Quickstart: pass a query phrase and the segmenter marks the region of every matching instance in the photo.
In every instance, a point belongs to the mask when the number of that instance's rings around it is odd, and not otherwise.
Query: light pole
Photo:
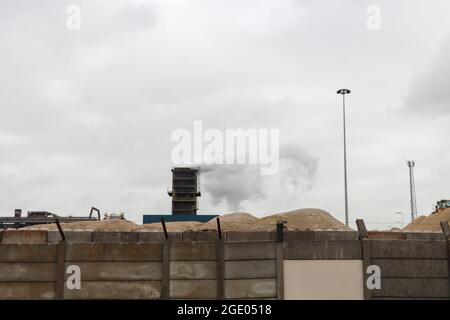
[[[347,180],[347,166],[346,145],[346,128],[345,107],[345,95],[351,93],[351,90],[347,89],[339,89],[336,94],[341,94],[343,99],[343,130],[344,158],[344,176],[345,198],[345,222],[346,226],[349,226],[348,205],[348,201]]]

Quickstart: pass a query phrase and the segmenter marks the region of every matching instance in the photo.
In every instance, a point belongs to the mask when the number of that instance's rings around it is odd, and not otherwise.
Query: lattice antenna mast
[[[417,212],[416,195],[415,190],[414,175],[414,171],[415,161],[413,160],[407,160],[407,164],[409,168],[410,183],[410,187],[411,217],[411,221],[414,221],[417,217]]]

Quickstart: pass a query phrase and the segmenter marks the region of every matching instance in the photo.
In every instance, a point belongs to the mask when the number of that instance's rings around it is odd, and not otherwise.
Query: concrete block
[[[320,241],[324,240],[331,241],[335,241],[354,240],[358,240],[359,238],[359,233],[356,231],[316,231],[315,234],[315,240]]]
[[[430,241],[439,240],[446,240],[446,238],[444,234],[442,233],[428,233],[412,232],[408,232],[410,233],[405,233],[405,236],[406,240],[432,240]]]
[[[170,298],[177,299],[215,299],[217,295],[217,280],[170,280]]]
[[[276,297],[276,279],[245,279],[241,280],[225,280],[225,298],[228,299],[257,298],[272,298]]]
[[[161,261],[162,253],[162,244],[158,243],[78,243],[67,243],[66,261]]]
[[[448,283],[448,279],[436,279],[414,278],[382,278],[380,290],[372,290],[373,297],[396,297],[419,298],[449,298]]]
[[[92,232],[92,241],[96,243],[134,243],[138,242],[138,236],[136,232],[113,232],[95,231],[97,232]]]
[[[216,265],[216,261],[172,261],[170,264],[170,279],[177,280],[208,279],[217,279]]]
[[[225,260],[257,260],[261,259],[263,260],[272,259],[276,258],[276,242],[262,242],[229,242],[225,243]]]
[[[165,241],[165,237],[164,232],[139,232],[138,235],[138,242],[142,242],[146,243],[151,242],[161,242]],[[182,239],[182,233],[180,232],[168,232],[168,236],[170,240],[177,241],[181,241]]]
[[[225,261],[225,279],[251,279],[272,278],[276,278],[276,260],[241,260],[239,261]]]
[[[368,234],[369,239],[391,240],[405,240],[405,233],[403,232],[394,232],[376,231],[369,231]]]
[[[338,259],[343,260],[362,259],[361,250],[361,245],[359,241],[289,241],[285,243],[285,260],[319,260]]]
[[[448,277],[448,264],[447,260],[429,259],[372,259],[371,265],[378,265],[381,269],[381,277],[391,277],[400,278],[404,277],[415,278],[444,278]]]
[[[56,281],[56,263],[0,263],[0,281],[20,282],[23,281]]]
[[[161,294],[161,281],[85,281],[81,283],[81,289],[79,290],[74,289],[70,291],[65,285],[64,292],[64,299],[159,299]]]
[[[286,240],[291,241],[309,240],[311,241],[315,240],[315,232],[313,231],[287,231],[286,230],[285,235]]]
[[[84,281],[140,281],[144,281],[161,280],[162,271],[160,262],[78,262],[75,261],[66,263],[66,270],[69,265],[76,265],[80,267],[81,273],[81,279]],[[66,279],[70,275],[66,274]]]
[[[371,242],[371,258],[390,258],[403,259],[407,258],[414,259],[447,259],[447,241],[431,241],[409,240],[376,240]]]
[[[66,242],[85,243],[93,242],[92,241],[92,232],[86,231],[65,231],[64,233],[66,238]],[[57,243],[62,240],[59,231],[48,231],[47,240],[48,243]]]
[[[43,244],[47,243],[47,231],[43,230],[5,230],[2,234],[2,243],[9,244],[7,243],[34,244]]]
[[[214,231],[200,231],[202,232],[194,231],[187,231],[182,233],[182,240],[185,241],[213,241],[218,239],[218,233]]]
[[[33,300],[54,299],[55,295],[55,282],[0,282],[0,300],[18,299],[23,300]]]
[[[271,231],[269,232],[270,234],[270,240],[272,241],[276,241],[277,239],[277,232],[275,231]]]
[[[56,262],[56,252],[57,244],[35,244],[37,245],[29,244],[0,244],[0,262]]]
[[[364,291],[363,264],[361,260],[286,260],[283,262],[284,282],[284,298],[287,300],[360,300],[364,299]]]
[[[225,236],[226,241],[267,241],[271,240],[271,236],[270,232],[262,231],[253,232],[239,231],[230,231],[226,232],[226,238]]]
[[[194,260],[199,261],[212,260],[216,260],[216,242],[172,242],[171,245],[170,255],[170,259],[174,261],[181,260],[191,261]]]

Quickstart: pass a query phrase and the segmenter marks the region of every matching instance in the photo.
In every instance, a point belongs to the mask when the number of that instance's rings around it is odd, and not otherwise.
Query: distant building
[[[164,214],[149,214],[143,215],[143,224],[155,223],[164,220],[165,222],[188,221],[206,222],[218,216],[219,215],[197,215],[198,208],[197,197],[201,196],[199,184],[199,168],[177,167],[172,168],[172,188],[168,190],[168,194],[172,197],[172,215]]]
[[[198,210],[197,197],[201,196],[199,185],[199,169],[197,168],[176,167],[172,169],[172,188],[167,192],[172,198],[172,215],[196,215]]]

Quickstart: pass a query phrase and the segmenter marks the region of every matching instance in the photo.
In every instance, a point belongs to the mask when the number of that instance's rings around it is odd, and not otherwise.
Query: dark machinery
[[[177,167],[172,169],[172,189],[167,192],[172,198],[172,215],[196,215],[198,210],[197,201],[197,197],[201,196],[199,185],[199,169],[197,168]]]
[[[442,211],[448,208],[450,208],[450,200],[440,200],[439,202],[438,200],[435,206],[435,213]]]
[[[0,217],[0,229],[15,228],[15,229],[22,228],[34,225],[55,223],[56,218],[60,223],[65,223],[83,221],[96,221],[101,220],[100,211],[96,208],[92,206],[89,216],[85,217],[63,217],[47,211],[28,211],[26,217],[22,217],[22,209],[15,209],[14,217]],[[97,213],[97,217],[94,216],[94,212]]]

